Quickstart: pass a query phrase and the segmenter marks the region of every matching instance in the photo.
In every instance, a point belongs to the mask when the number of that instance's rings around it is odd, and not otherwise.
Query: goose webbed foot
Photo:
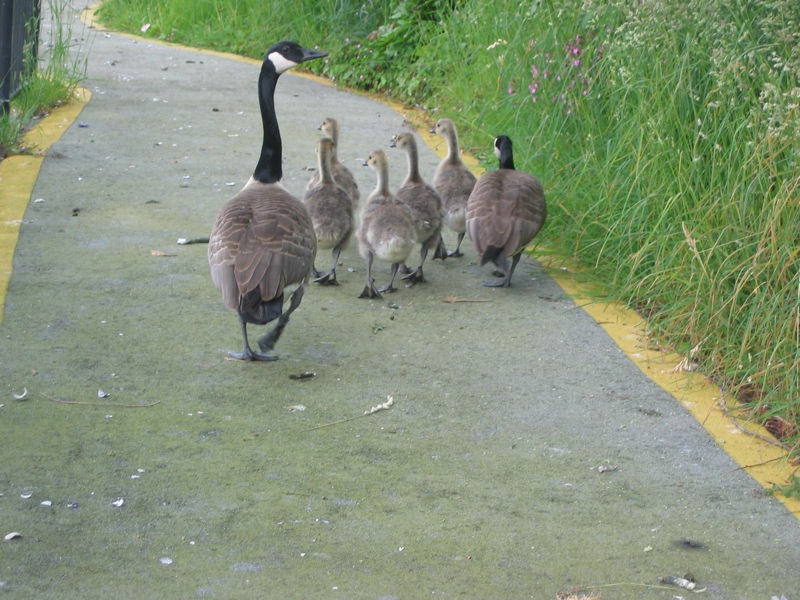
[[[369,279],[366,283],[362,291],[358,296],[358,298],[372,298],[381,299],[382,295],[375,286],[373,280]]]
[[[316,278],[312,281],[321,285],[338,285],[335,270],[333,270],[323,274],[318,272],[314,274]]]
[[[387,293],[392,293],[398,290],[393,286],[392,282],[390,282],[385,285],[378,288],[377,289],[378,294],[379,292],[379,296],[380,298],[380,294]]]
[[[273,361],[278,360],[278,356],[263,354],[264,353],[255,352],[246,346],[242,353],[228,352],[228,356],[233,359],[241,361]]]
[[[501,279],[487,280],[482,282],[482,286],[487,287],[510,287],[510,280],[506,276]]]
[[[412,272],[412,271],[405,263],[401,263],[398,268],[401,273],[405,275],[413,273]]]
[[[502,279],[491,280],[482,282],[482,285],[486,287],[505,287],[507,288],[511,286],[511,279],[521,256],[520,254],[514,255],[509,269],[505,272],[499,270],[493,271],[495,276]]]
[[[408,282],[406,287],[411,287],[417,283],[426,283],[427,281],[424,276],[421,264],[418,268],[412,271],[408,274],[402,277],[403,280]]]

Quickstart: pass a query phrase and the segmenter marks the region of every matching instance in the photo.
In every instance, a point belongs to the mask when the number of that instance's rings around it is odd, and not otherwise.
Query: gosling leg
[[[366,274],[365,285],[362,291],[358,296],[360,298],[382,298],[380,292],[375,288],[374,281],[371,275],[371,271],[373,259],[373,255],[370,251],[366,260]]]

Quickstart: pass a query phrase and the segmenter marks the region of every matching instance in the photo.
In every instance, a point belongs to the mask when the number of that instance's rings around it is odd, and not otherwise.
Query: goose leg
[[[292,293],[289,308],[282,313],[277,323],[273,329],[261,337],[258,341],[259,348],[265,353],[272,350],[280,337],[292,313],[300,304],[305,291],[305,281]],[[264,354],[258,354],[257,356],[266,357],[257,360],[277,360],[277,357]]]
[[[239,319],[243,340],[243,350],[241,353],[229,352],[228,355],[232,358],[244,361],[254,361],[258,360],[263,361],[270,361],[277,360],[277,357],[254,352],[249,346],[247,332],[246,328],[247,324],[243,317],[240,314]]]
[[[332,257],[333,259],[330,271],[327,273],[314,272],[314,276],[317,278],[313,281],[322,285],[338,285],[335,271],[341,250],[342,242],[332,249]]]
[[[513,275],[515,269],[521,257],[521,252],[513,256],[511,266],[504,280],[503,287],[510,287],[511,283],[511,279]]]
[[[506,277],[509,271],[509,267],[507,259],[503,254],[497,254],[491,259],[495,267],[491,274],[499,279],[493,280],[487,280],[482,282],[483,287],[504,287]]]
[[[465,236],[465,231],[458,234],[457,246],[455,250],[447,254],[448,257],[462,257],[463,253],[460,251],[460,247],[463,240]]]
[[[390,293],[396,291],[396,288],[393,287],[393,283],[398,271],[400,267],[400,263],[393,263],[391,266],[391,272],[392,274],[389,283],[377,289],[378,293]]]
[[[510,287],[511,278],[516,267],[521,257],[521,254],[517,254],[512,257],[511,265],[509,269],[506,258],[502,256],[502,262],[497,260],[499,266],[503,272],[495,273],[503,279],[484,281],[482,285],[486,287]]]
[[[367,262],[365,286],[361,293],[359,294],[358,298],[376,298],[380,299],[382,297],[379,291],[375,288],[374,281],[371,275],[371,270],[373,259],[373,255],[370,251],[366,261]]]
[[[452,255],[447,251],[443,238],[440,233],[439,240],[434,253],[432,260],[440,259],[444,261],[447,258]]]
[[[426,281],[423,274],[423,265],[428,253],[428,245],[422,245],[420,252],[420,262],[419,266],[408,274],[402,277],[403,280],[409,280],[408,287],[410,287],[417,283],[425,283]]]

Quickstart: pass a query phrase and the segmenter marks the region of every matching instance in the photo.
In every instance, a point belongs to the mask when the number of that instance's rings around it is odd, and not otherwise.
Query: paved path
[[[46,156],[22,224],[0,332],[0,376],[6,392],[0,410],[0,524],[23,535],[0,546],[0,590],[18,598],[552,598],[573,586],[609,599],[690,597],[692,593],[659,580],[692,572],[707,599],[796,598],[800,585],[800,522],[735,464],[678,401],[647,378],[534,260],[523,260],[510,290],[486,290],[470,244],[463,259],[428,265],[429,283],[397,292],[381,301],[358,300],[364,270],[354,244],[342,257],[339,288],[311,288],[280,342],[275,364],[245,364],[225,360],[225,349],[239,348],[238,326],[209,280],[204,245],[177,246],[177,238],[206,236],[219,206],[249,178],[261,142],[253,63],[101,32],[95,35],[89,56],[89,103]],[[318,123],[328,115],[342,122],[340,158],[356,172],[364,196],[374,186],[373,174],[357,162],[376,146],[389,152],[394,186],[404,177],[405,158],[387,146],[404,119],[385,105],[289,74],[279,81],[277,107],[284,139],[286,185],[299,194],[310,174]],[[422,145],[422,173],[429,178],[439,158]],[[363,412],[392,396],[392,409],[363,417]],[[11,399],[26,387],[28,400]]]

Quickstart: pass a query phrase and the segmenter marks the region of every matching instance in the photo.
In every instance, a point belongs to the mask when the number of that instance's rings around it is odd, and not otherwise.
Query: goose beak
[[[303,47],[302,52],[302,57],[300,62],[304,62],[328,56],[328,53],[308,49]]]

